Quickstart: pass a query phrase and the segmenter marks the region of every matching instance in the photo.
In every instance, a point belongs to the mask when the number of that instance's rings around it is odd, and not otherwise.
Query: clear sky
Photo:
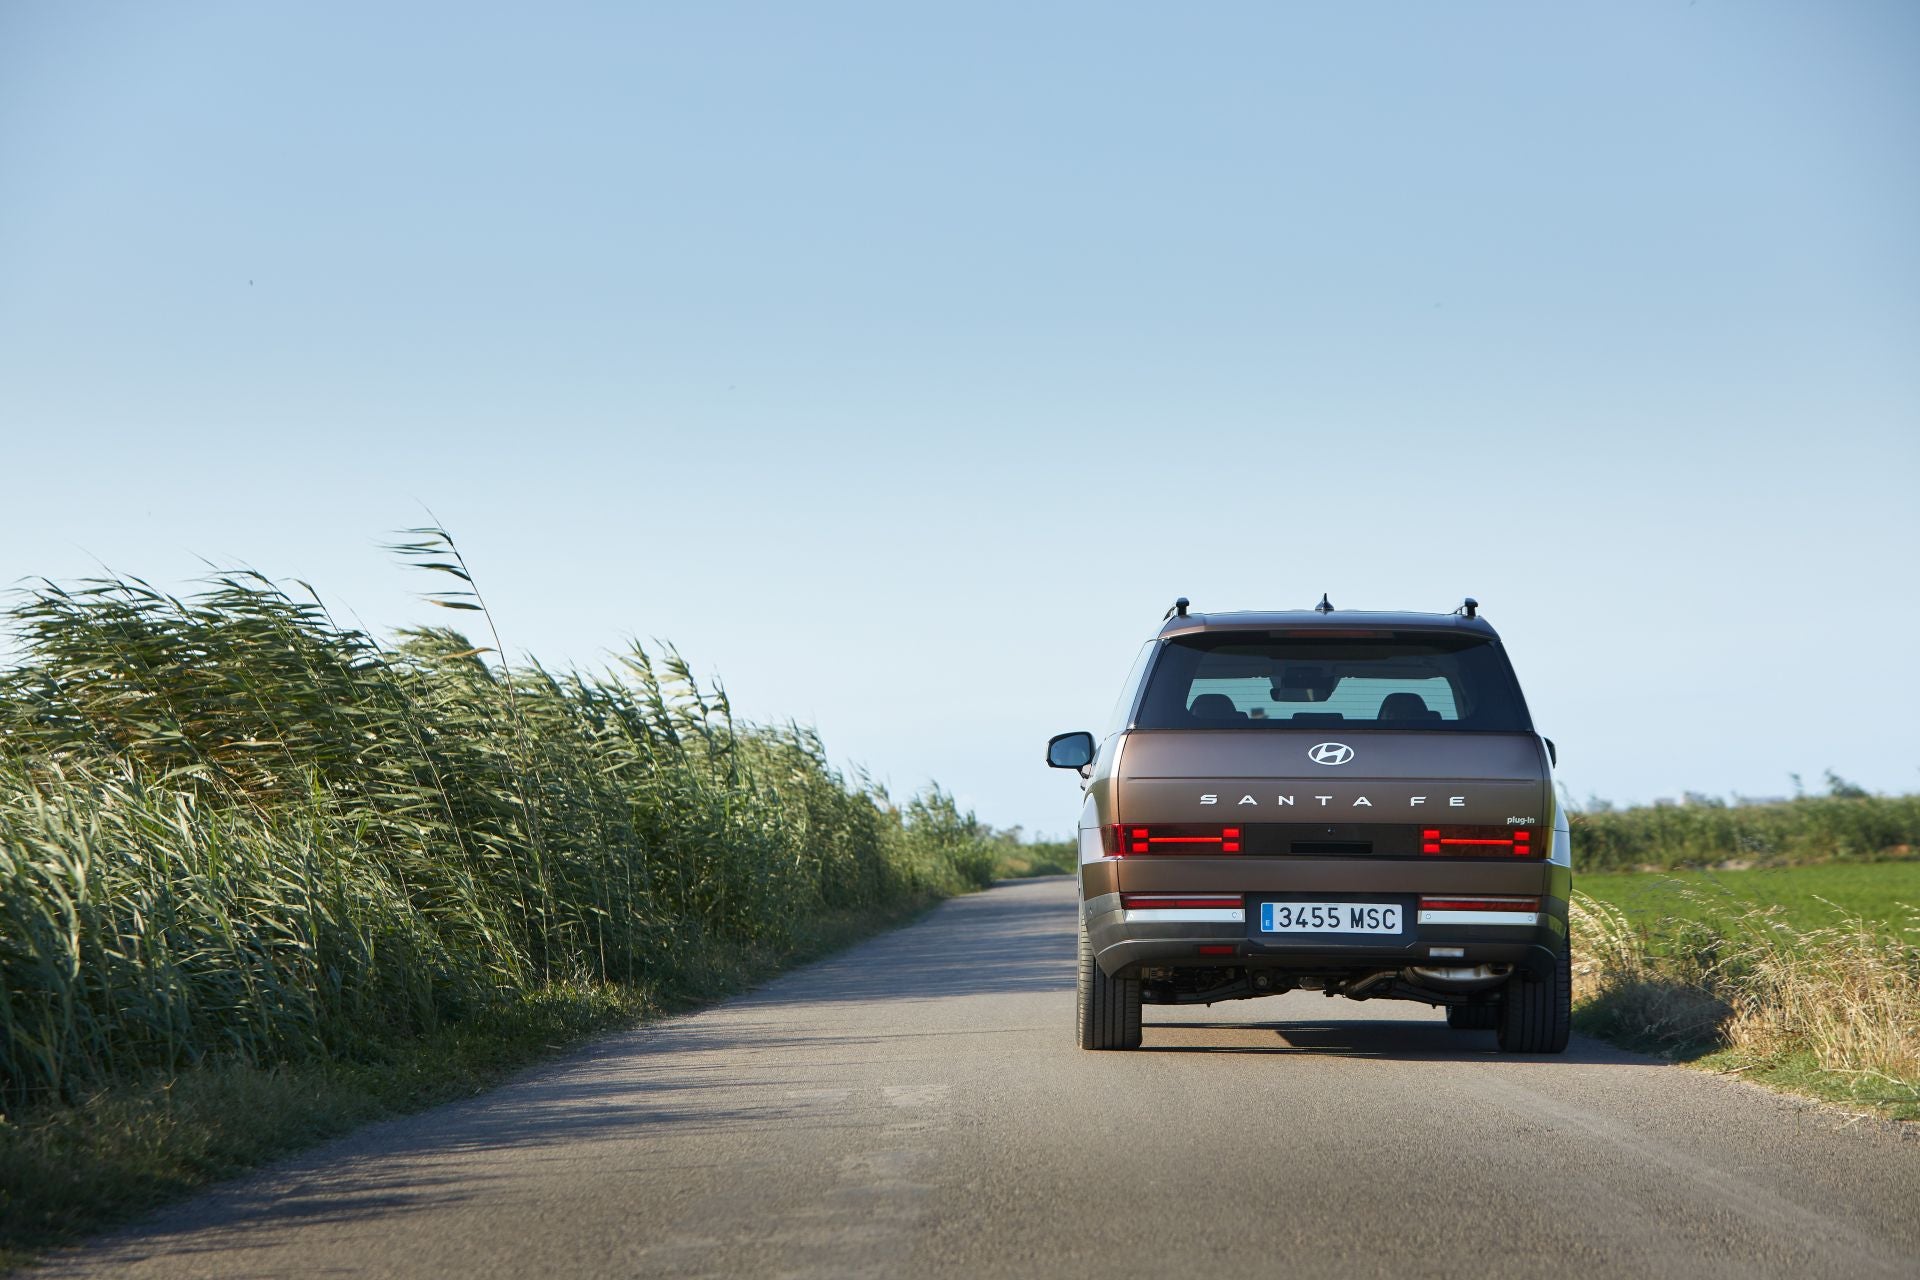
[[[373,628],[442,621],[377,545],[430,507],[463,540],[511,648],[593,665],[628,636],[673,640],[752,717],[800,717],[900,792],[936,777],[992,822],[1062,833],[1078,809],[1074,781],[1039,764],[1049,733],[1101,724],[1132,654],[1177,593],[1203,608],[1449,608],[1472,593],[1504,636],[1573,792],[1630,801],[1695,791],[1777,795],[1829,768],[1879,791],[1920,787],[1920,5],[1855,3],[1325,4],[77,4],[3,0],[0,49],[0,582],[114,569],[179,587],[211,560],[309,580]]]

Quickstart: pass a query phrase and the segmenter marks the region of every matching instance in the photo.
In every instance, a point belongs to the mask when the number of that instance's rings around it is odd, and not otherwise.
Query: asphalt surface
[[[1920,1276],[1920,1133],[1775,1097],[1754,1087],[1578,1041],[1563,1058],[1522,1060],[1497,1056],[1491,1033],[1457,1033],[1421,1005],[1333,1001],[1314,994],[1149,1012],[1143,1051],[1087,1054],[1072,1046],[1073,888],[1056,878],[999,887],[718,1008],[612,1037],[481,1097],[375,1127],[177,1207],[131,1231],[52,1260],[50,1276],[1049,1276]]]

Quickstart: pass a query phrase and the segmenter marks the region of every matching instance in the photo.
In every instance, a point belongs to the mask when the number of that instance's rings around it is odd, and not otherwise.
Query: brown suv
[[[1569,1038],[1570,986],[1567,909],[1571,883],[1568,830],[1552,788],[1553,743],[1536,734],[1502,644],[1471,598],[1454,614],[1336,612],[1325,599],[1312,611],[1191,615],[1183,598],[1137,661],[1103,742],[1082,731],[1050,740],[1048,764],[1080,771],[1086,795],[1079,825],[1081,913],[1077,1035],[1083,1049],[1138,1048],[1143,1003],[1207,1003],[1308,989],[1355,999],[1405,999],[1445,1006],[1452,1027],[1495,1031],[1503,1051],[1559,1053]]]

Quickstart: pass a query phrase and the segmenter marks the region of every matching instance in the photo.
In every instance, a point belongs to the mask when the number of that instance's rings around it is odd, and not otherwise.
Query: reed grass
[[[314,594],[247,573],[221,574],[188,599],[124,577],[25,591],[9,611],[20,657],[0,674],[0,1120],[194,1066],[359,1061],[393,1042],[479,1019],[556,984],[626,984],[665,994],[698,987],[715,955],[733,948],[777,955],[817,916],[885,910],[990,882],[1001,855],[994,833],[937,788],[896,804],[878,786],[835,770],[811,729],[737,724],[722,689],[701,687],[680,655],[632,646],[603,674],[501,662],[491,620],[451,537],[425,528],[395,549],[449,585],[434,601],[487,623],[487,646],[449,628],[415,628],[386,643],[334,620]]]

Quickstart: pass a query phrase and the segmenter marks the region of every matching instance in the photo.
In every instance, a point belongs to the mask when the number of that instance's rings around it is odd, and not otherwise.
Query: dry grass
[[[1731,1046],[1762,1060],[1810,1049],[1823,1069],[1912,1083],[1920,1097],[1920,949],[1856,923],[1851,927],[1830,929],[1750,948],[1747,967],[1725,1034]]]
[[[1742,1072],[1831,1099],[1871,1103],[1904,1118],[1920,1118],[1920,924],[1892,930],[1852,915],[1836,925],[1809,929],[1790,923],[1780,907],[1754,906],[1711,922],[1696,920],[1636,921],[1618,908],[1577,893],[1573,907],[1576,948],[1576,999],[1583,1028],[1616,1040]]]

